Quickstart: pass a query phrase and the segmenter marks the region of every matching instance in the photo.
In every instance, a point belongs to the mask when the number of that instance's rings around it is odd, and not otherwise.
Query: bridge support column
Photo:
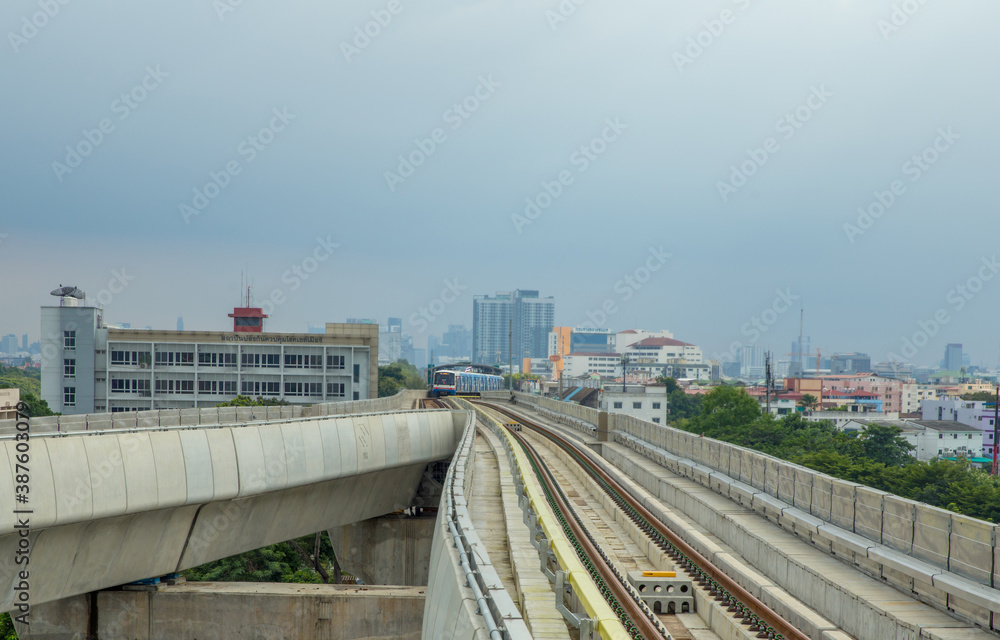
[[[345,571],[358,577],[367,584],[380,585],[426,586],[428,582],[430,557],[434,531],[435,517],[410,517],[399,515],[390,515],[330,529],[328,533],[339,563]]]
[[[414,587],[368,587],[363,590],[350,586],[261,583],[188,583],[174,586],[159,585],[142,591],[103,591],[52,602],[32,608],[29,627],[17,626],[19,640],[193,640],[209,638],[216,640],[281,640],[285,638],[300,640],[419,640],[421,631],[426,590]]]

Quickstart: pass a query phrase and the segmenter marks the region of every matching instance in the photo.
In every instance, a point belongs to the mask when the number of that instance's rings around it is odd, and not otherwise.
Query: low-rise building
[[[17,420],[17,406],[20,401],[20,389],[15,388],[11,389],[0,389],[0,420]]]
[[[600,410],[610,413],[620,413],[658,424],[667,424],[668,405],[665,385],[648,385],[646,386],[630,386],[624,391],[605,388],[600,396],[599,405]]]
[[[926,461],[936,458],[964,457],[969,459],[983,457],[983,431],[955,421],[922,420],[918,421],[905,421],[889,422],[884,424],[895,424],[903,430],[900,435],[916,448],[912,453],[918,460]]]
[[[241,395],[306,404],[378,397],[378,324],[326,324],[326,334],[263,333],[263,314],[260,308],[241,307],[235,310],[233,332],[197,331],[156,331],[112,328],[104,324],[101,309],[78,304],[76,300],[63,298],[60,306],[42,308],[42,396],[54,412],[72,414],[213,406]]]

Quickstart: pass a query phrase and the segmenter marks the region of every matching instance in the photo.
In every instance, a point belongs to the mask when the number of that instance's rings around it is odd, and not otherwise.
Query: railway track
[[[593,453],[555,431],[501,405],[484,401],[472,401],[477,406],[490,409],[513,420],[550,441],[561,449],[593,479],[625,515],[630,519],[696,583],[708,591],[707,595],[723,605],[730,614],[760,638],[780,640],[809,640],[807,636],[742,587],[660,521],[621,485],[592,460]],[[633,638],[655,639],[669,637],[665,629],[593,540],[536,450],[521,433],[510,431],[527,455],[553,509],[567,533],[572,532],[579,550],[590,561],[584,563],[607,600]]]

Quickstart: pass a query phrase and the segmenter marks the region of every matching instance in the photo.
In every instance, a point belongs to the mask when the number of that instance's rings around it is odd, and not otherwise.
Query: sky
[[[787,354],[805,308],[805,332],[823,352],[863,351],[873,359],[937,365],[948,342],[962,342],[975,364],[997,366],[1000,340],[988,319],[1000,315],[997,225],[999,6],[995,1],[727,0],[664,3],[651,0],[368,0],[361,2],[190,0],[151,4],[105,0],[8,0],[0,6],[0,123],[0,333],[39,335],[39,309],[58,285],[76,285],[105,307],[105,320],[168,329],[183,315],[186,329],[225,330],[248,272],[255,302],[266,306],[271,331],[297,331],[350,317],[401,317],[418,347],[453,323],[471,324],[472,296],[522,288],[555,296],[557,325],[602,324],[613,329],[666,329],[716,358],[748,344]]]

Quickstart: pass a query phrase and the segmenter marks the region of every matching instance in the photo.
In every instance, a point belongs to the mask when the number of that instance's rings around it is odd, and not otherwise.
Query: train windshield
[[[438,385],[453,386],[455,383],[455,376],[453,372],[437,372],[435,379],[435,384]]]

